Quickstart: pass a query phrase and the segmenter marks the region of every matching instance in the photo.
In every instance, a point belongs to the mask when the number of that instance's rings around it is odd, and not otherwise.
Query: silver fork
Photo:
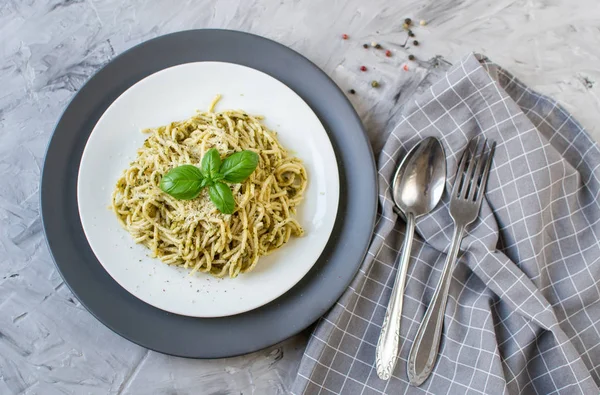
[[[415,340],[409,353],[407,371],[410,384],[419,387],[428,377],[434,368],[438,353],[442,332],[450,282],[452,277],[452,271],[460,249],[460,245],[467,225],[471,224],[478,216],[485,191],[496,143],[492,142],[491,147],[486,154],[487,139],[483,139],[483,145],[479,137],[470,140],[459,164],[450,199],[450,214],[455,224],[455,228],[451,247],[447,256],[441,276],[431,302],[417,332]]]

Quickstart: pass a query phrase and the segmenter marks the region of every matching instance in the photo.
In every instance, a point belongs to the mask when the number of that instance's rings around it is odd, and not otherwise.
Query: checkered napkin
[[[505,71],[479,55],[471,55],[449,69],[441,79],[405,103],[398,122],[379,155],[380,214],[370,249],[355,279],[339,301],[318,323],[303,357],[293,391],[297,394],[599,394],[600,379],[600,168],[600,148],[583,129],[558,103],[533,91]],[[375,348],[396,273],[395,265],[404,236],[404,222],[394,214],[390,186],[396,165],[413,146],[428,135],[440,138],[446,151],[449,179],[445,190],[451,190],[458,161],[469,139],[481,133],[498,144],[480,218],[468,228],[451,283],[438,364],[429,378],[420,388],[409,387],[406,371],[407,355],[438,281],[453,232],[453,224],[449,214],[447,193],[433,213],[418,220],[404,299],[399,356],[393,376],[388,382],[378,379],[375,368]]]

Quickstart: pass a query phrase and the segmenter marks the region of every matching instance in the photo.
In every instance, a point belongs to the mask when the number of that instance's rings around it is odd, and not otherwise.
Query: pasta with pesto
[[[302,236],[304,231],[294,216],[307,185],[307,173],[301,160],[290,155],[277,140],[276,133],[265,127],[260,116],[250,115],[240,109],[215,112],[214,108],[221,96],[217,96],[206,112],[198,112],[189,119],[146,130],[150,135],[138,151],[137,156],[118,181],[112,196],[112,208],[123,227],[131,234],[135,241],[149,248],[153,257],[157,257],[167,264],[181,266],[193,272],[204,272],[219,277],[233,277],[252,270],[261,257],[281,248],[293,236]],[[175,167],[186,164],[199,166],[203,156],[210,148],[216,148],[222,158],[243,150],[250,150],[259,154],[259,162],[255,171],[243,183],[231,185],[236,207],[232,215],[222,214],[210,200],[206,188],[194,200],[179,200],[162,191],[159,186],[162,176]]]

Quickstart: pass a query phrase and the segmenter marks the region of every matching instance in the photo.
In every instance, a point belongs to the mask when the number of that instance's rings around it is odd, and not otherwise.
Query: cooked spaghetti
[[[136,158],[118,181],[112,197],[112,207],[122,225],[133,237],[135,241],[149,247],[153,256],[170,265],[175,265],[221,277],[227,275],[233,277],[253,269],[261,256],[266,255],[281,247],[293,236],[303,236],[303,229],[294,217],[297,205],[302,201],[307,182],[306,171],[300,159],[290,156],[279,143],[274,132],[266,128],[261,122],[262,117],[250,115],[241,110],[213,111],[220,95],[211,104],[208,112],[199,112],[190,119],[143,131],[151,133],[137,153]],[[229,215],[221,213],[209,199],[206,187],[194,200],[178,200],[162,191],[159,186],[162,176],[177,165],[190,164],[199,166],[203,155],[211,148],[217,148],[222,158],[239,151],[250,150],[260,155],[257,168],[243,183],[231,185],[236,205],[235,213]]]

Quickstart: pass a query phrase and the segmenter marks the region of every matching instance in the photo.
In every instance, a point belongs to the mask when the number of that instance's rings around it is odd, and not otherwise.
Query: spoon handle
[[[399,346],[400,330],[404,291],[415,225],[415,219],[413,213],[407,213],[405,237],[400,257],[397,266],[397,272],[395,281],[381,331],[376,350],[376,368],[378,376],[384,380],[388,380],[392,374],[396,363]]]

